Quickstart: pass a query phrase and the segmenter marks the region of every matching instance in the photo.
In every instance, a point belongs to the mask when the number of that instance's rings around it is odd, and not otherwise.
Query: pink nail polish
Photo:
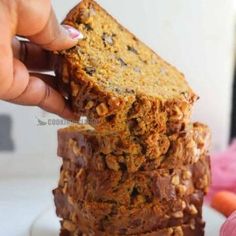
[[[67,32],[69,36],[73,39],[77,39],[78,40],[83,39],[83,34],[79,31],[71,26],[67,25],[63,25],[63,26]]]

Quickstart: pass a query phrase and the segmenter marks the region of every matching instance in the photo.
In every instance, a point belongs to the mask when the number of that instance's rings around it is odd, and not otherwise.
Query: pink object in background
[[[221,153],[212,155],[211,159],[212,175],[212,184],[209,190],[209,192],[206,198],[206,202],[211,202],[211,200],[215,193],[224,190],[230,191],[236,193],[236,141],[235,139],[227,150]]]
[[[220,236],[236,236],[236,210],[225,222],[222,226],[220,232]]]

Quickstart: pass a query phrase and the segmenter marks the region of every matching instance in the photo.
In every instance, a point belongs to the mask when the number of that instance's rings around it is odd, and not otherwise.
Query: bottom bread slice
[[[200,219],[194,219],[196,220],[191,220],[191,223],[185,224],[180,226],[172,227],[165,228],[150,232],[141,234],[132,234],[129,236],[204,236],[204,229],[205,223]],[[94,235],[96,234],[86,234],[82,233],[78,228],[76,231],[72,232],[63,227],[64,224],[65,226],[65,220],[61,222],[62,227],[61,229],[60,236],[96,236]],[[98,236],[107,236],[116,235],[104,232],[98,232],[96,235]]]
[[[112,235],[136,235],[165,228],[179,226],[193,221],[196,219],[201,219],[202,214],[203,194],[200,190],[190,195],[173,201],[160,201],[156,200],[155,202],[142,204],[130,208],[118,205],[115,203],[91,202],[73,202],[72,197],[65,195],[59,188],[54,191],[56,207],[57,207],[57,215],[63,219],[62,227],[72,232],[76,232],[78,229],[86,235],[100,235],[101,232]]]
[[[73,163],[64,160],[61,175],[61,180],[58,187],[54,192],[57,215],[63,219],[62,228],[68,230],[72,235],[76,235],[76,232],[82,232],[86,235],[140,235],[154,231],[153,235],[158,235],[159,231],[168,228],[186,225],[193,221],[202,217],[202,208],[204,193],[209,184],[210,176],[209,156],[203,156],[198,162],[191,166],[186,166],[182,169],[145,171],[140,171],[131,174],[114,171],[91,171],[78,167]],[[194,230],[187,234],[181,234],[187,236],[195,234]],[[183,194],[178,193],[183,188]],[[188,227],[183,229],[187,232]]]

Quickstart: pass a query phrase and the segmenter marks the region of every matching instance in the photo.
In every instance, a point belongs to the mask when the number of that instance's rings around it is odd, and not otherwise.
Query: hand
[[[39,74],[32,74],[28,71],[44,71],[53,69],[54,61],[55,56],[50,51],[66,49],[74,46],[78,40],[82,38],[82,34],[75,29],[69,26],[60,26],[57,21],[55,14],[51,6],[50,0],[0,0],[0,80],[0,99],[17,104],[26,105],[38,106],[47,111],[57,114],[62,117],[68,119],[73,119],[73,114],[67,105],[65,100],[56,89],[54,76]],[[21,42],[15,38],[16,34],[27,38],[31,42]]]

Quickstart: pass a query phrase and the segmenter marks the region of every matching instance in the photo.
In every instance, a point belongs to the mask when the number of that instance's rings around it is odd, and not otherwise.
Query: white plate
[[[35,220],[31,227],[31,236],[58,236],[59,234],[59,230],[60,226],[59,221],[55,214],[55,208],[53,207],[49,207],[38,216]],[[219,231],[221,226],[225,220],[225,217],[213,209],[207,206],[203,206],[203,212],[204,218],[206,222],[206,226],[205,230],[206,232],[205,236],[219,236]]]

